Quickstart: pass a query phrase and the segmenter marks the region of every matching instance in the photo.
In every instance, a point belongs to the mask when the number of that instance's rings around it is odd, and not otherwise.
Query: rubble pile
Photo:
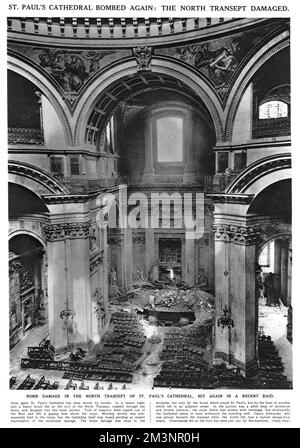
[[[205,312],[212,316],[214,315],[214,297],[210,294],[196,287],[192,288],[184,287],[177,287],[174,283],[162,282],[156,282],[152,283],[146,282],[123,294],[119,293],[118,297],[115,300],[114,304],[124,305],[126,302],[137,307],[142,311],[143,310],[164,309],[177,312],[184,311],[191,311],[195,312],[196,316],[202,314],[200,313]]]

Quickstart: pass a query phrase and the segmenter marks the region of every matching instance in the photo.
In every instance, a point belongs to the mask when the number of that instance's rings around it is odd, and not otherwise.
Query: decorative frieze
[[[260,233],[260,227],[247,227],[235,225],[221,224],[213,225],[213,229],[215,233],[215,241],[231,242],[235,244],[250,245],[256,243],[259,237]]]
[[[90,223],[60,223],[58,224],[53,224],[47,225],[43,227],[43,232],[47,241],[58,241],[66,239],[84,239],[89,237],[90,233]]]

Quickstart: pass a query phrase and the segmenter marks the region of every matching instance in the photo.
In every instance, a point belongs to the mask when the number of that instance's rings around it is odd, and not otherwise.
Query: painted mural
[[[208,78],[215,87],[220,96],[224,96],[228,90],[232,79],[234,75],[238,70],[242,62],[246,58],[250,51],[260,44],[267,34],[271,32],[274,26],[269,25],[253,30],[249,30],[245,32],[237,34],[190,45],[156,50],[156,54],[161,54],[176,58],[192,66]]]
[[[72,50],[53,48],[39,48],[20,45],[14,45],[13,49],[24,56],[30,59],[41,68],[47,72],[60,86],[64,92],[65,99],[71,106],[76,99],[81,88],[91,76],[116,60],[128,56],[132,56],[129,50],[118,51],[98,50]]]

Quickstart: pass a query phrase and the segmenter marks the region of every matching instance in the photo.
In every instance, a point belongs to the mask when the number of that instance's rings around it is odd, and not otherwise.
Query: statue
[[[198,270],[197,281],[197,286],[206,287],[208,286],[208,280],[204,273],[204,269],[200,269]]]
[[[135,279],[136,282],[143,282],[145,281],[144,272],[142,268],[138,268],[136,272]]]
[[[182,273],[176,272],[175,277],[175,283],[176,285],[180,285],[182,282],[182,278],[181,274]]]
[[[113,286],[117,286],[117,273],[114,267],[112,267],[110,273],[110,285]]]
[[[273,274],[271,271],[266,277],[264,283],[264,293],[267,299],[266,304],[267,306],[271,306],[274,298],[274,279]]]

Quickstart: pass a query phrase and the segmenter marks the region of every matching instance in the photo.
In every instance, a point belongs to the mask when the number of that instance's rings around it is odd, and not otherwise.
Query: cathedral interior
[[[289,20],[280,18],[173,19],[27,18],[8,18],[9,298],[10,388],[15,389],[106,389],[142,387],[283,389],[292,387],[292,320],[291,169]],[[187,213],[193,225],[187,226]]]

